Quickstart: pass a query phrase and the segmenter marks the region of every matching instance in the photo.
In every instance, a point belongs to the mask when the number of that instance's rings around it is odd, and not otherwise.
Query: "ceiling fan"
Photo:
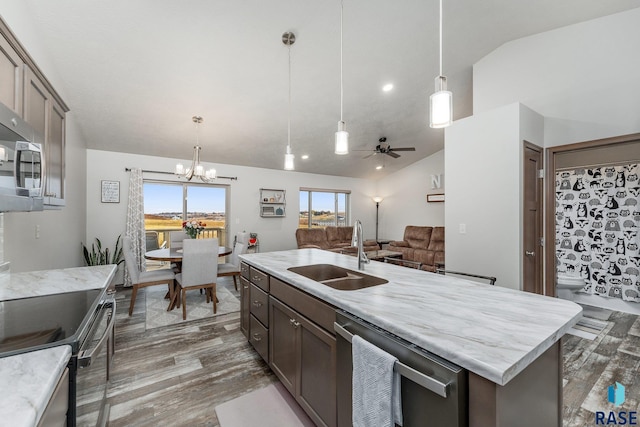
[[[409,147],[393,148],[388,144],[386,142],[387,138],[382,136],[379,140],[379,144],[375,148],[372,153],[364,157],[365,159],[377,154],[385,154],[397,159],[400,155],[395,152],[400,151],[415,151],[415,147]],[[369,150],[361,150],[364,151],[371,151]]]

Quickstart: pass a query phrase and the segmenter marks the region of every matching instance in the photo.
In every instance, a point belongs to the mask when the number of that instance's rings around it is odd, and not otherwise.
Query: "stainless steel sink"
[[[352,270],[329,264],[316,264],[304,266],[287,268],[288,270],[338,290],[356,290],[387,283],[388,281],[379,277],[371,276],[359,271]]]

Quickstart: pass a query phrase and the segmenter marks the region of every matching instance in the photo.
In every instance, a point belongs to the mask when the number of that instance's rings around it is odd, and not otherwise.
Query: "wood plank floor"
[[[107,402],[111,405],[109,426],[204,426],[211,427],[219,425],[214,409],[217,405],[278,380],[246,341],[239,329],[239,312],[145,331],[145,294],[143,289],[138,295],[134,315],[130,318],[127,313],[131,290],[119,289],[117,293],[116,352]],[[564,378],[564,427],[595,426],[595,411],[615,410],[607,401],[607,387],[617,380],[626,387],[625,410],[640,410],[640,319],[636,316],[614,311],[601,333],[594,341],[570,335],[563,337]]]

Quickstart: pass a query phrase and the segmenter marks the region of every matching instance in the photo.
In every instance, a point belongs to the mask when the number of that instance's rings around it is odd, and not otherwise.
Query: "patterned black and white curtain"
[[[640,302],[640,197],[639,164],[607,166],[556,172],[556,246],[557,266],[559,272],[578,274],[586,279],[586,286],[581,291],[601,296],[620,298],[626,301]]]

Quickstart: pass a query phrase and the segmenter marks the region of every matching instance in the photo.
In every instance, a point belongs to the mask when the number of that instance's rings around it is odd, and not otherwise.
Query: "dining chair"
[[[230,257],[230,262],[226,262],[218,265],[218,277],[233,276],[234,286],[236,291],[238,290],[237,281],[237,277],[240,276],[240,260],[239,255],[247,252],[247,243],[241,242],[238,240],[235,244],[232,253]]]
[[[182,268],[181,272],[175,275],[176,287],[170,307],[174,305],[174,298],[177,308],[182,304],[183,320],[186,320],[186,290],[204,289],[207,296],[207,303],[211,298],[213,305],[213,313],[217,313],[216,296],[216,282],[218,270],[217,256],[218,252],[218,238],[211,238],[209,239],[184,239],[183,246]]]
[[[169,245],[171,249],[182,249],[183,247],[183,241],[186,239],[190,239],[190,236],[188,235],[183,231],[170,231],[169,235],[170,237],[170,243]]]
[[[132,315],[137,295],[138,289],[149,286],[167,284],[169,288],[169,297],[171,302],[173,300],[175,287],[174,285],[175,273],[170,269],[160,269],[149,271],[141,271],[138,269],[130,238],[125,236],[123,239],[123,251],[126,267],[132,282],[133,287],[132,292],[129,310],[129,316]]]

